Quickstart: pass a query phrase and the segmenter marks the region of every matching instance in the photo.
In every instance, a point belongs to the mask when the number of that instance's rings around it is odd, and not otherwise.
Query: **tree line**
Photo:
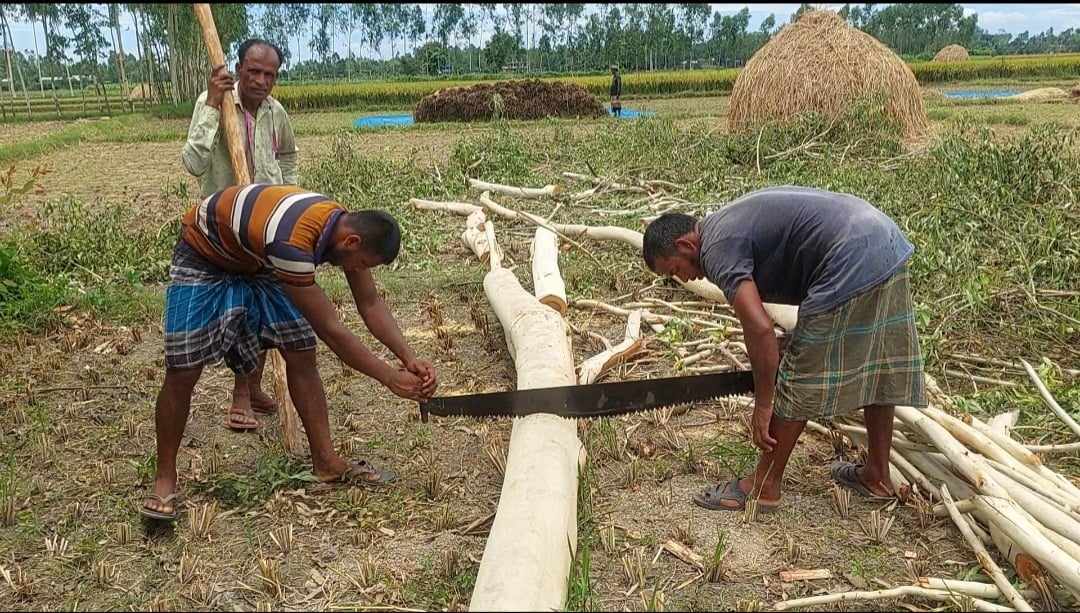
[[[645,4],[581,4],[266,4],[212,4],[223,47],[230,53],[244,37],[259,36],[278,44],[285,57],[282,80],[356,79],[511,72],[524,74],[595,72],[617,63],[626,71],[741,66],[784,25],[772,14],[752,29],[748,7],[736,13],[716,13],[708,3]],[[5,87],[11,98],[19,87],[29,103],[29,91],[37,88],[42,96],[73,94],[76,85],[93,87],[100,96],[110,96],[105,83],[119,83],[125,93],[138,84],[153,103],[190,103],[205,86],[208,67],[201,35],[190,4],[66,4],[8,3],[0,6],[6,72]],[[928,59],[946,44],[962,44],[974,55],[1080,52],[1080,28],[1029,34],[989,33],[978,25],[976,14],[965,15],[959,4],[895,4],[884,7],[870,3],[843,5],[839,15],[908,59]],[[34,51],[13,50],[11,23],[28,23],[33,30]],[[123,12],[135,31],[135,49],[125,49],[119,21]],[[804,3],[791,19],[796,19],[812,5]]]

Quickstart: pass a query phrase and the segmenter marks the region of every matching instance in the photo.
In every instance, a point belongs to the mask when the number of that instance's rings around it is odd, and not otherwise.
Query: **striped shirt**
[[[314,284],[316,266],[325,261],[330,237],[335,223],[347,209],[323,195],[289,185],[254,184],[243,186],[233,186],[213,194],[186,212],[183,218],[183,240],[209,261],[227,271],[242,274],[254,274],[268,267],[282,282],[299,287]]]

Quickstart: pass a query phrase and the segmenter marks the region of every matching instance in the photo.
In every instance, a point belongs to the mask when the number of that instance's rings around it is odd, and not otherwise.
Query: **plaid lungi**
[[[174,249],[170,270],[171,283],[166,291],[165,320],[165,343],[166,365],[167,369],[184,369],[214,364],[223,359],[228,367],[236,373],[243,375],[251,373],[258,366],[258,355],[263,349],[276,348],[295,351],[315,349],[316,337],[311,327],[281,288],[278,282],[267,269],[253,276],[238,275],[216,268],[181,239]]]
[[[774,402],[774,414],[785,420],[826,419],[851,412],[869,405],[903,405],[917,407],[927,407],[924,385],[923,361],[915,325],[908,270],[906,266],[884,282],[861,293],[829,311],[799,319],[779,367]]]

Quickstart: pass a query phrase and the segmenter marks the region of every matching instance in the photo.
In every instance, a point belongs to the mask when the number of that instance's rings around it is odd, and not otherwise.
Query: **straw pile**
[[[797,22],[786,26],[753,56],[739,75],[734,86],[730,104],[729,125],[734,132],[750,129],[772,120],[786,120],[802,112],[815,111],[831,118],[838,117],[861,97],[882,96],[886,113],[898,119],[907,136],[918,136],[929,127],[918,82],[911,70],[898,56],[874,38],[850,26],[834,12],[814,10],[806,12]]]
[[[1080,596],[1080,487],[1045,464],[1041,455],[1076,452],[1080,443],[1043,446],[1025,445],[1010,434],[1019,412],[1003,414],[986,421],[955,411],[953,404],[928,375],[927,385],[932,405],[924,411],[897,406],[891,458],[891,473],[901,496],[908,496],[922,515],[951,519],[995,585],[958,582],[966,595],[1006,601],[1012,609],[979,602],[978,610],[1033,610],[1027,600],[1034,600],[1034,610],[1047,610],[1056,605],[1075,606]],[[868,442],[862,424],[846,418],[834,422],[832,431],[811,421],[810,428],[840,441],[843,434],[862,447]],[[1020,361],[1049,409],[1080,437],[1080,425],[1059,406],[1029,363]],[[951,591],[947,580],[920,578],[915,586],[907,586],[902,595],[942,600],[940,591]],[[988,551],[996,549],[1029,589],[1017,592]],[[785,602],[777,609],[818,605],[835,601],[841,594]],[[875,599],[891,596],[885,592],[866,592],[861,599]],[[1054,588],[1057,582],[1065,592]]]
[[[1065,99],[1069,97],[1069,93],[1060,88],[1052,87],[1034,89],[1007,97],[1007,99],[1012,100],[1034,102]]]
[[[547,117],[599,117],[606,114],[602,104],[584,88],[578,85],[556,81],[552,82],[531,79],[481,83],[465,87],[446,88],[424,97],[415,108],[414,117],[417,122],[464,121],[481,121],[499,118],[512,119],[539,119]]]
[[[951,62],[966,61],[970,58],[968,52],[963,46],[956,44],[950,44],[939,51],[932,60],[936,62]]]
[[[1070,96],[1074,98],[1080,98],[1080,83],[1078,83],[1072,87],[1070,91]]]

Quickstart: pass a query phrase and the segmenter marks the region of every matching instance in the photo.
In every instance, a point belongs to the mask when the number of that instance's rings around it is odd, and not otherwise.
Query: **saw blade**
[[[689,376],[638,380],[586,385],[578,385],[443,397],[437,397],[420,404],[421,419],[426,423],[429,415],[506,418],[545,413],[571,418],[590,419],[656,409],[752,392],[754,388],[752,370]]]

